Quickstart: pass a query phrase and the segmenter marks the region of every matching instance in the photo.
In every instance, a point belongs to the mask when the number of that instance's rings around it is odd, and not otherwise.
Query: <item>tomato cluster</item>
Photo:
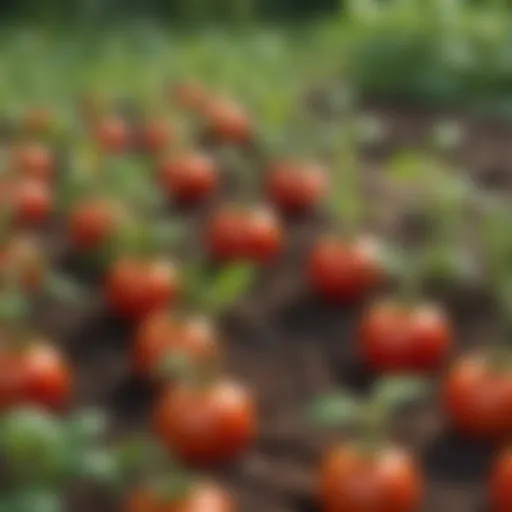
[[[338,444],[326,452],[319,470],[319,508],[325,512],[414,512],[422,506],[424,484],[421,469],[410,452],[387,443],[387,429],[399,396],[404,396],[416,377],[426,380],[442,374],[442,404],[447,419],[460,433],[490,441],[507,441],[512,434],[512,377],[509,353],[465,355],[443,374],[455,349],[455,331],[446,309],[419,294],[442,243],[440,235],[447,219],[433,218],[432,237],[413,250],[394,236],[382,241],[368,231],[359,207],[366,202],[346,153],[341,163],[322,158],[258,155],[257,125],[242,105],[193,82],[183,82],[168,92],[173,108],[129,117],[91,95],[84,103],[75,147],[77,160],[62,166],[51,136],[54,119],[51,111],[33,110],[22,117],[23,136],[10,147],[6,171],[0,178],[0,415],[30,404],[63,415],[72,403],[75,377],[65,354],[27,329],[34,297],[53,291],[57,278],[52,259],[29,231],[63,230],[70,256],[97,264],[103,281],[97,290],[111,314],[126,323],[132,334],[130,350],[133,375],[153,387],[157,395],[150,418],[151,432],[169,458],[191,471],[224,465],[243,456],[257,438],[259,423],[257,400],[253,390],[227,373],[219,315],[244,293],[252,281],[246,277],[274,265],[282,257],[295,224],[327,211],[334,222],[311,242],[301,263],[307,289],[326,307],[341,309],[362,307],[354,342],[358,358],[368,372],[379,379],[374,395],[367,403],[349,402],[352,413],[343,415],[360,426],[358,439]],[[163,489],[144,479],[125,496],[124,509],[128,512],[234,512],[238,508],[228,490],[200,480],[183,490],[178,484],[182,474],[166,466]],[[496,512],[512,511],[512,456],[505,451],[495,466],[489,493]],[[205,144],[182,140],[174,115],[177,110],[206,133]],[[185,230],[189,253],[181,245],[183,234],[171,234],[186,224],[188,212],[198,206],[209,214],[202,230]],[[232,178],[254,184],[254,172],[263,193],[255,199],[252,190],[238,190],[238,197],[226,199],[224,183]],[[217,149],[234,150],[243,163],[228,172]],[[401,248],[398,270],[394,272],[387,259],[388,244]],[[385,394],[390,378],[404,378],[398,392]],[[444,183],[425,194],[437,207]],[[394,289],[394,296],[374,299],[386,287]],[[257,160],[261,177],[244,161],[249,158]]]

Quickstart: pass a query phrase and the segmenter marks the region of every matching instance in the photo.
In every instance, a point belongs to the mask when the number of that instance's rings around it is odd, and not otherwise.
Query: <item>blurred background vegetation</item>
[[[0,9],[5,26],[0,36],[3,51],[0,60],[7,81],[16,76],[17,85],[4,85],[18,92],[23,84],[35,91],[64,88],[86,76],[102,76],[103,88],[111,87],[116,80],[124,87],[158,73],[187,74],[210,77],[214,67],[223,88],[227,82],[239,89],[264,87],[260,83],[279,74],[284,93],[275,89],[274,96],[285,99],[294,81],[315,85],[340,77],[362,96],[381,101],[410,102],[426,106],[468,108],[487,115],[512,116],[512,0],[3,0]],[[55,31],[65,36],[66,40],[48,40]],[[101,29],[102,37],[90,37],[87,31]],[[136,72],[137,66],[146,71],[142,77]],[[27,73],[41,77],[27,81]],[[51,76],[41,68],[52,66]],[[76,66],[72,77],[69,71],[71,63]],[[19,22],[32,28],[21,30]]]

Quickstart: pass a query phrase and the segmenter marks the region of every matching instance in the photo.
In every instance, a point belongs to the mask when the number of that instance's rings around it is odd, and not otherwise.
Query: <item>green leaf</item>
[[[23,319],[27,316],[30,309],[30,301],[18,290],[8,293],[4,293],[0,298],[0,322],[9,323],[18,321]]]
[[[458,146],[459,146],[464,136],[464,128],[460,123],[455,121],[446,120],[440,122],[434,126],[431,136],[433,147],[441,151],[447,151],[452,150]]]
[[[106,433],[108,424],[108,419],[105,413],[98,409],[85,409],[76,411],[69,417],[67,424],[68,432],[74,441],[81,444],[87,444],[102,436]]]
[[[423,179],[425,174],[428,170],[428,165],[424,155],[418,152],[410,151],[402,151],[392,157],[388,164],[388,176],[394,181],[398,183],[416,183]]]
[[[307,412],[307,416],[312,423],[327,426],[337,426],[341,427],[356,424],[360,418],[361,408],[359,402],[349,395],[342,393],[334,393],[318,398],[312,403]]]
[[[375,386],[374,397],[376,401],[391,410],[396,409],[426,397],[431,393],[431,384],[429,380],[421,377],[405,376],[391,376],[385,377],[378,381]]]
[[[97,448],[87,450],[82,454],[79,471],[79,476],[89,481],[108,486],[116,485],[119,481],[122,475],[121,469],[118,465],[118,461],[113,453],[104,448]]]
[[[52,273],[48,273],[44,286],[45,292],[52,298],[64,304],[70,304],[75,306],[81,304],[85,299],[85,294],[83,288],[81,287],[74,281],[61,274]]]

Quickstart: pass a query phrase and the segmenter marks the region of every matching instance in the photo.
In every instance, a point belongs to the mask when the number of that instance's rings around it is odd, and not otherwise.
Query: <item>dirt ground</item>
[[[313,512],[319,510],[314,498],[315,472],[322,449],[330,443],[335,435],[312,430],[305,421],[303,411],[311,398],[342,385],[361,393],[372,380],[358,362],[353,335],[360,313],[360,307],[349,310],[328,306],[310,293],[303,277],[303,259],[312,241],[328,222],[320,213],[313,218],[289,220],[290,243],[287,252],[275,267],[266,272],[254,291],[222,320],[229,370],[249,383],[257,393],[261,418],[260,432],[253,449],[234,465],[214,472],[217,478],[228,483],[237,495],[241,512]],[[145,427],[155,391],[132,376],[129,357],[130,329],[120,321],[110,317],[99,297],[92,301],[87,311],[75,311],[72,307],[43,304],[38,314],[44,329],[64,346],[77,370],[77,405],[95,404],[105,408],[112,414],[112,437]],[[493,455],[492,447],[463,439],[449,430],[435,405],[427,402],[397,419],[395,437],[416,451],[426,474],[427,485],[424,512],[485,512],[485,480]],[[511,130],[499,123],[468,121],[468,138],[457,158],[483,187],[504,192],[512,189],[512,159]],[[404,145],[417,144],[437,114],[387,108],[371,109],[390,128],[385,142],[366,151],[365,158],[369,168],[378,168],[381,161],[392,149]],[[488,342],[491,335],[492,307],[478,292],[462,293],[438,296],[446,302],[452,313],[457,330],[459,346],[465,348]],[[105,512],[115,510],[115,505],[88,489],[76,491],[70,509],[74,512]],[[190,216],[200,223],[208,211]],[[68,261],[64,267],[74,269]]]

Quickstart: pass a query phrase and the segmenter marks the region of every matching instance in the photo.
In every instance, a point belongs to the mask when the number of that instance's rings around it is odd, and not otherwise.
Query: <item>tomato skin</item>
[[[169,124],[165,120],[159,119],[151,119],[143,126],[141,135],[143,148],[148,152],[153,153],[161,151],[167,147],[167,146],[172,140],[174,136],[174,132]]]
[[[443,402],[445,411],[453,426],[466,435],[472,437],[498,441],[512,437],[512,374],[506,370],[495,370],[483,354],[471,354],[461,359],[453,366],[444,383],[443,390]]]
[[[368,311],[362,322],[359,340],[363,359],[373,370],[381,372],[428,372],[438,370],[445,361],[452,345],[453,340],[452,329],[446,317],[442,311],[430,305],[410,306],[406,307],[392,302],[383,302],[375,305]]]
[[[51,346],[46,344],[36,344],[26,348],[24,355],[24,361],[26,377],[25,399],[30,402],[39,404],[43,404],[53,409],[59,409],[68,404],[70,398],[71,384],[71,373],[67,364],[57,350]]]
[[[24,226],[32,226],[39,225],[47,221],[51,214],[53,207],[53,197],[51,189],[46,183],[38,181],[24,179],[14,187],[14,206],[16,222]]]
[[[418,511],[421,504],[423,489],[423,479],[420,472],[411,458],[407,453],[395,448],[384,448],[372,456],[361,453],[357,447],[350,445],[336,446],[325,456],[322,467],[320,481],[320,496],[322,505],[321,512],[414,512]]]
[[[0,379],[0,411],[16,405],[30,403],[54,409],[60,409],[66,406],[69,402],[71,391],[71,373],[67,363],[56,349],[49,345],[39,342],[18,349],[0,350],[0,368],[2,372]]]
[[[217,260],[222,261],[232,261],[245,258],[248,249],[247,222],[246,215],[242,209],[234,207],[228,207],[220,210],[214,213],[207,230],[207,239],[206,244],[212,257]]]
[[[266,263],[272,261],[281,253],[283,248],[284,232],[283,228],[278,218],[271,210],[264,208],[257,208],[248,212],[247,249],[247,257],[252,261],[262,263]]]
[[[69,224],[69,232],[72,245],[80,250],[87,251],[98,248],[102,244],[114,233],[118,225],[119,220],[114,207],[110,202],[100,199],[88,199],[77,205],[70,215]]]
[[[35,180],[46,182],[50,182],[53,178],[55,170],[55,163],[53,155],[49,149],[43,144],[35,142],[27,142],[13,149],[12,162],[13,168],[22,175]]]
[[[217,166],[213,159],[204,153],[186,153],[177,156],[166,161],[161,165],[159,173],[160,182],[166,191],[180,202],[185,204],[196,203],[203,200],[212,193],[218,184],[219,179],[219,175]]]
[[[246,144],[252,139],[253,133],[253,129],[251,121],[248,115],[241,106],[234,102],[220,98],[214,98],[207,102],[203,109],[204,115],[211,133],[220,141],[238,144]]]
[[[251,394],[242,386],[236,382],[225,379],[219,380],[204,386],[181,384],[168,389],[157,403],[154,414],[155,431],[170,450],[174,454],[184,463],[200,467],[226,463],[235,458],[248,448],[255,435],[256,427],[256,411]]]
[[[206,483],[195,484],[189,495],[177,501],[158,497],[148,489],[137,489],[128,499],[124,508],[124,512],[235,512],[236,509],[233,497],[227,490],[212,484]]]
[[[105,290],[107,300],[113,310],[122,316],[128,319],[139,321],[153,312],[165,309],[168,304],[176,298],[179,286],[178,273],[174,265],[166,261],[144,261],[127,259],[116,262],[108,275]]]
[[[327,176],[323,167],[316,163],[304,162],[295,162],[282,160],[274,163],[269,168],[266,180],[266,191],[271,201],[284,212],[290,214],[302,214],[310,211],[315,208],[326,195],[328,184]]]
[[[377,245],[372,239],[362,237],[351,243],[335,238],[326,238],[318,240],[310,255],[307,266],[307,272],[310,284],[314,291],[325,299],[333,302],[352,303],[360,301],[379,286],[384,279],[384,271],[380,263]]]
[[[264,207],[247,208],[229,207],[218,211],[214,214],[207,231],[207,245],[212,256],[219,261],[249,260],[259,263],[266,263],[275,259],[282,250],[283,246],[284,230],[279,220],[272,211]]]
[[[489,489],[491,508],[491,512],[509,512],[512,508],[512,454],[509,448],[500,454],[494,464],[491,473]]]
[[[134,368],[137,373],[146,377],[154,376],[157,366],[165,356],[174,353],[183,353],[190,357],[192,361],[196,361],[209,363],[218,359],[219,353],[218,336],[213,325],[206,319],[201,317],[179,318],[173,318],[169,312],[158,312],[149,316],[139,327],[135,336],[132,355]]]
[[[121,117],[105,117],[97,122],[95,129],[95,137],[98,143],[103,150],[110,153],[121,153],[127,150],[130,143],[131,135],[127,124]]]

